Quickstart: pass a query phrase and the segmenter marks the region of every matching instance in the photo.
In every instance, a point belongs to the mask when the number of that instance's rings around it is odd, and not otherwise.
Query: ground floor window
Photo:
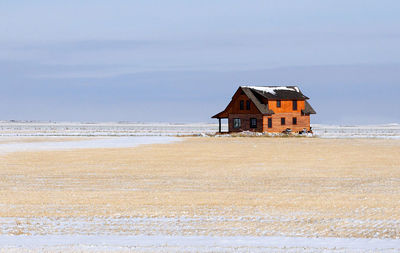
[[[297,118],[295,117],[293,117],[292,122],[293,125],[297,125]]]
[[[234,118],[233,121],[233,127],[236,128],[240,128],[241,126],[241,119],[238,118]]]
[[[285,125],[285,118],[281,118],[281,125]]]
[[[268,118],[268,128],[272,128],[272,118]]]
[[[250,118],[250,128],[257,128],[257,119],[255,118]]]

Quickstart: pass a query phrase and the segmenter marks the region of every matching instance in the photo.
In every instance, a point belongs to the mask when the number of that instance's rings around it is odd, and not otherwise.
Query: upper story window
[[[277,103],[276,105],[279,109],[281,106],[281,100],[277,100],[276,103]]]
[[[292,102],[293,110],[296,111],[297,109],[297,100],[293,100]]]
[[[233,128],[240,128],[241,126],[241,119],[237,118],[234,118],[233,121]]]
[[[250,110],[250,100],[247,100],[246,103],[246,110]]]
[[[244,110],[244,100],[240,100],[240,110]]]
[[[257,119],[255,118],[250,118],[250,128],[257,128]]]

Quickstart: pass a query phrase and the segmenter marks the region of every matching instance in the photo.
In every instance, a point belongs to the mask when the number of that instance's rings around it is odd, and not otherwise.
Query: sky
[[[0,120],[80,121],[89,122],[116,121],[149,122],[215,122],[210,117],[224,109],[239,85],[298,85],[318,114],[312,116],[312,123],[331,124],[375,124],[400,123],[400,1],[339,0],[313,1],[309,0],[251,1],[222,0],[218,1],[163,0],[129,1],[116,0],[55,1],[1,0],[0,6]]]

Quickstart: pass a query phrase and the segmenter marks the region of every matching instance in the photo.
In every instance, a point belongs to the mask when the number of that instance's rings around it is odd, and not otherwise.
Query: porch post
[[[221,133],[221,118],[218,118],[219,122],[219,133]]]

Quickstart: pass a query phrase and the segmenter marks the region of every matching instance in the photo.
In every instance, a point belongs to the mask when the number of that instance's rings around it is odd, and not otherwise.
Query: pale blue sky
[[[312,120],[316,123],[363,124],[400,122],[400,21],[400,1],[371,1],[365,0],[327,1],[117,1],[12,1],[2,0],[0,6],[0,119],[40,120],[213,122],[209,117],[223,109],[238,86],[243,84],[262,85],[299,85],[318,113]]]

